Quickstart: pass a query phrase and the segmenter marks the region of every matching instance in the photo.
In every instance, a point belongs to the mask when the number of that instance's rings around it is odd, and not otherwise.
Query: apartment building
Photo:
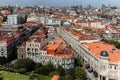
[[[17,58],[20,59],[25,59],[26,57],[26,43],[24,41],[21,45],[17,46]]]
[[[53,64],[56,68],[59,64],[60,65],[64,68],[66,69],[73,68],[74,66],[74,52],[69,48],[65,45],[65,40],[64,42],[63,38],[58,37],[54,38],[51,40],[48,38],[50,37],[46,38],[46,35],[44,33],[40,32],[35,32],[29,39],[26,43],[21,45],[22,46],[19,46],[17,51],[18,53],[18,58],[29,58],[33,60],[38,63],[43,63],[41,64],[45,65],[50,62],[53,63]]]
[[[48,37],[47,39],[46,36],[43,32],[39,31],[41,32],[38,31],[34,33],[35,34],[31,36],[26,43],[26,51],[25,55],[26,53],[26,58],[29,58],[36,62],[39,62],[40,58],[39,57],[41,52],[41,48],[45,45],[46,45],[48,41]]]
[[[94,42],[90,43],[84,43],[80,44],[80,49],[81,47],[80,53],[84,65],[89,65],[89,68],[90,66],[93,70],[94,71],[98,74],[98,80],[120,80],[120,73],[119,75],[120,71],[120,50],[116,48],[112,45],[101,42]]]
[[[62,44],[57,44],[51,43],[53,44],[47,44],[42,50],[40,56],[40,63],[42,63],[44,65],[50,62],[53,63],[54,66],[57,67],[59,66],[57,65],[61,65],[64,69],[74,68],[74,54],[72,50],[68,48],[64,43],[64,45]]]
[[[75,23],[75,24],[83,26],[89,26],[93,28],[102,29],[100,28],[105,28],[105,25],[102,25],[102,21],[94,20],[77,20]]]
[[[17,44],[15,42],[17,41],[19,37],[16,35],[18,34],[14,35],[15,32],[12,32],[0,31],[0,37],[1,35],[0,40],[0,56],[3,56],[7,58],[11,58],[11,57],[14,53],[13,54],[15,44]]]
[[[61,24],[61,20],[57,18],[50,18],[48,17],[45,22],[46,25],[56,25],[60,26]]]
[[[69,28],[67,27],[63,27],[61,28],[57,28],[57,31],[60,36],[63,37],[66,42],[78,53],[80,53],[79,49],[80,51],[80,46],[78,45],[84,42],[88,42],[88,43],[92,42],[96,42],[99,41],[96,37],[86,34],[82,34],[81,31],[77,31]],[[76,54],[74,55],[78,55],[80,54]]]
[[[110,39],[119,40],[120,35],[119,34],[119,30],[120,32],[119,27],[111,25],[107,25],[106,28],[99,29],[90,27],[91,26],[83,27],[82,25],[82,31],[83,29],[85,34],[90,34],[96,36],[97,38],[104,39],[102,38],[106,39]]]
[[[7,24],[10,25],[20,24],[24,22],[25,20],[24,21],[25,17],[24,19],[21,15],[15,14],[11,14],[13,15],[8,15],[7,20]]]

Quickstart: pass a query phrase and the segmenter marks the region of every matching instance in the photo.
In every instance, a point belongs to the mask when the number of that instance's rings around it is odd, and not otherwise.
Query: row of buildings
[[[65,8],[51,8],[29,7],[23,8],[19,7],[15,7],[15,10],[12,11],[8,9],[9,10],[1,10],[2,17],[0,19],[0,31],[0,35],[3,37],[0,37],[0,56],[4,56],[7,58],[11,58],[11,53],[12,55],[15,50],[17,50],[17,57],[19,59],[29,58],[38,63],[42,63],[44,65],[51,63],[56,67],[60,65],[65,69],[73,68],[75,63],[74,61],[75,57],[80,57],[83,65],[84,66],[92,69],[94,73],[98,76],[97,79],[100,80],[120,80],[120,62],[119,64],[120,56],[120,50],[116,48],[112,45],[101,42],[100,40],[104,38],[107,39],[119,40],[120,38],[120,26],[117,22],[115,18],[117,18],[115,16],[110,20],[105,19],[100,17],[104,12],[104,15],[107,11],[106,10],[102,12],[98,9],[91,6],[85,7],[87,8],[83,8],[80,6],[77,7]],[[120,13],[117,9],[114,11],[118,11],[117,13]],[[2,25],[2,21],[4,22]],[[42,25],[40,24],[38,23],[42,23]],[[17,45],[17,49],[16,48]]]
[[[28,23],[29,24],[31,24],[31,26],[27,25],[28,24],[26,23],[27,24],[22,25],[6,25],[0,26],[0,37],[1,35],[0,42],[0,46],[1,44],[0,49],[0,54],[1,56],[5,56],[6,58],[10,59],[10,60],[15,58],[16,57],[15,53],[16,55],[16,46],[20,45],[20,44],[26,40],[31,34],[32,36],[32,32],[33,34],[35,30],[40,27],[40,24],[30,23]]]
[[[88,68],[91,68],[95,74],[98,80],[119,80],[120,78],[120,50],[118,49],[114,46],[100,41],[99,38],[94,37],[96,36],[92,36],[89,34],[83,34],[81,30],[75,29],[73,29],[69,27],[61,27],[63,28],[58,28],[57,30],[60,36],[62,36],[69,45],[75,50],[77,58],[78,57],[80,57],[83,65],[84,66]]]
[[[43,28],[41,28],[37,31],[31,36],[30,37],[29,39],[17,48],[18,59],[29,58],[38,63],[43,63],[41,64],[45,65],[51,62],[56,68],[59,64],[60,65],[65,69],[73,68],[74,66],[74,52],[68,47],[63,38],[62,38],[58,36],[56,38],[56,36],[53,38],[54,37],[49,35],[48,37],[44,32],[45,31],[40,30]],[[49,33],[51,33],[51,34],[55,32],[56,32],[56,31],[48,29],[48,34]],[[46,27],[48,28],[48,26]]]

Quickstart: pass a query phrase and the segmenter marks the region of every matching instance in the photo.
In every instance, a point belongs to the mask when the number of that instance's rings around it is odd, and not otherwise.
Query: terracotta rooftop
[[[8,15],[12,12],[9,10],[1,10],[1,13],[4,15]]]
[[[9,43],[7,44],[14,42],[15,40],[15,39],[19,38],[20,33],[8,31],[0,31],[0,37],[1,35],[0,40],[0,42],[4,43],[2,42],[7,43]]]
[[[61,44],[59,43],[65,44],[65,42],[63,38],[58,38],[60,37],[52,39],[52,42],[57,43],[58,43]]]
[[[61,76],[55,75],[54,75],[51,80],[59,80],[59,77]]]
[[[100,22],[102,21],[94,20],[77,20],[76,23],[87,23],[96,22]]]
[[[42,39],[46,38],[45,37],[44,33],[43,35],[41,34],[41,35],[34,36],[36,35],[34,35],[29,38],[27,42],[32,42],[32,41],[40,43]]]
[[[90,35],[84,34],[83,35],[80,31],[70,30],[70,33],[77,37],[79,40],[96,40],[96,37]]]
[[[67,45],[55,44],[48,44],[42,49],[48,52],[48,54],[50,54],[56,57],[61,57],[63,59],[73,58],[74,56],[74,54],[72,50],[67,47],[65,46]]]
[[[91,53],[92,54],[96,56],[98,59],[100,56],[101,51],[106,50],[109,54],[109,61],[112,62],[120,62],[120,50],[116,48],[112,45],[101,42],[95,42],[91,43],[84,43],[80,45],[83,47],[87,46],[88,49]]]
[[[52,50],[57,50],[57,48],[61,45],[59,44],[47,44],[45,47],[47,51]]]

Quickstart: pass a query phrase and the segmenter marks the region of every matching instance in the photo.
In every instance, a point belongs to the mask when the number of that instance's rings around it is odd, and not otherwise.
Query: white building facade
[[[60,65],[65,69],[75,68],[74,67],[74,56],[70,58],[66,58],[63,56],[55,56],[47,53],[47,51],[41,51],[40,58],[40,63],[42,63],[44,65],[50,62],[57,68],[59,64]]]
[[[118,51],[117,51],[117,49],[115,48],[111,48],[110,52],[109,49],[108,51],[109,47],[108,48],[107,50],[107,46],[109,46],[111,45],[107,45],[103,43],[100,43],[98,46],[96,43],[94,44],[96,47],[97,48],[103,47],[100,45],[102,44],[106,45],[106,49],[105,47],[106,50],[102,49],[104,50],[99,49],[99,50],[96,49],[97,52],[93,52],[95,51],[93,50],[88,46],[85,44],[87,43],[83,44],[79,47],[81,48],[80,52],[81,50],[80,54],[82,58],[83,64],[86,65],[84,64],[89,64],[90,66],[93,70],[94,71],[98,74],[98,76],[97,80],[120,80],[120,60],[115,57],[117,55],[116,50],[117,52],[119,52],[120,52],[120,50]],[[100,55],[95,55],[98,53]],[[113,49],[113,53],[112,51]]]

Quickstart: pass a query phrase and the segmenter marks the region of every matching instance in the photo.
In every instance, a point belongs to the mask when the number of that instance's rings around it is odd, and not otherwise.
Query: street
[[[87,72],[87,75],[90,80],[98,80],[93,74],[93,72],[89,73],[91,72],[88,72],[87,68],[85,71]]]

